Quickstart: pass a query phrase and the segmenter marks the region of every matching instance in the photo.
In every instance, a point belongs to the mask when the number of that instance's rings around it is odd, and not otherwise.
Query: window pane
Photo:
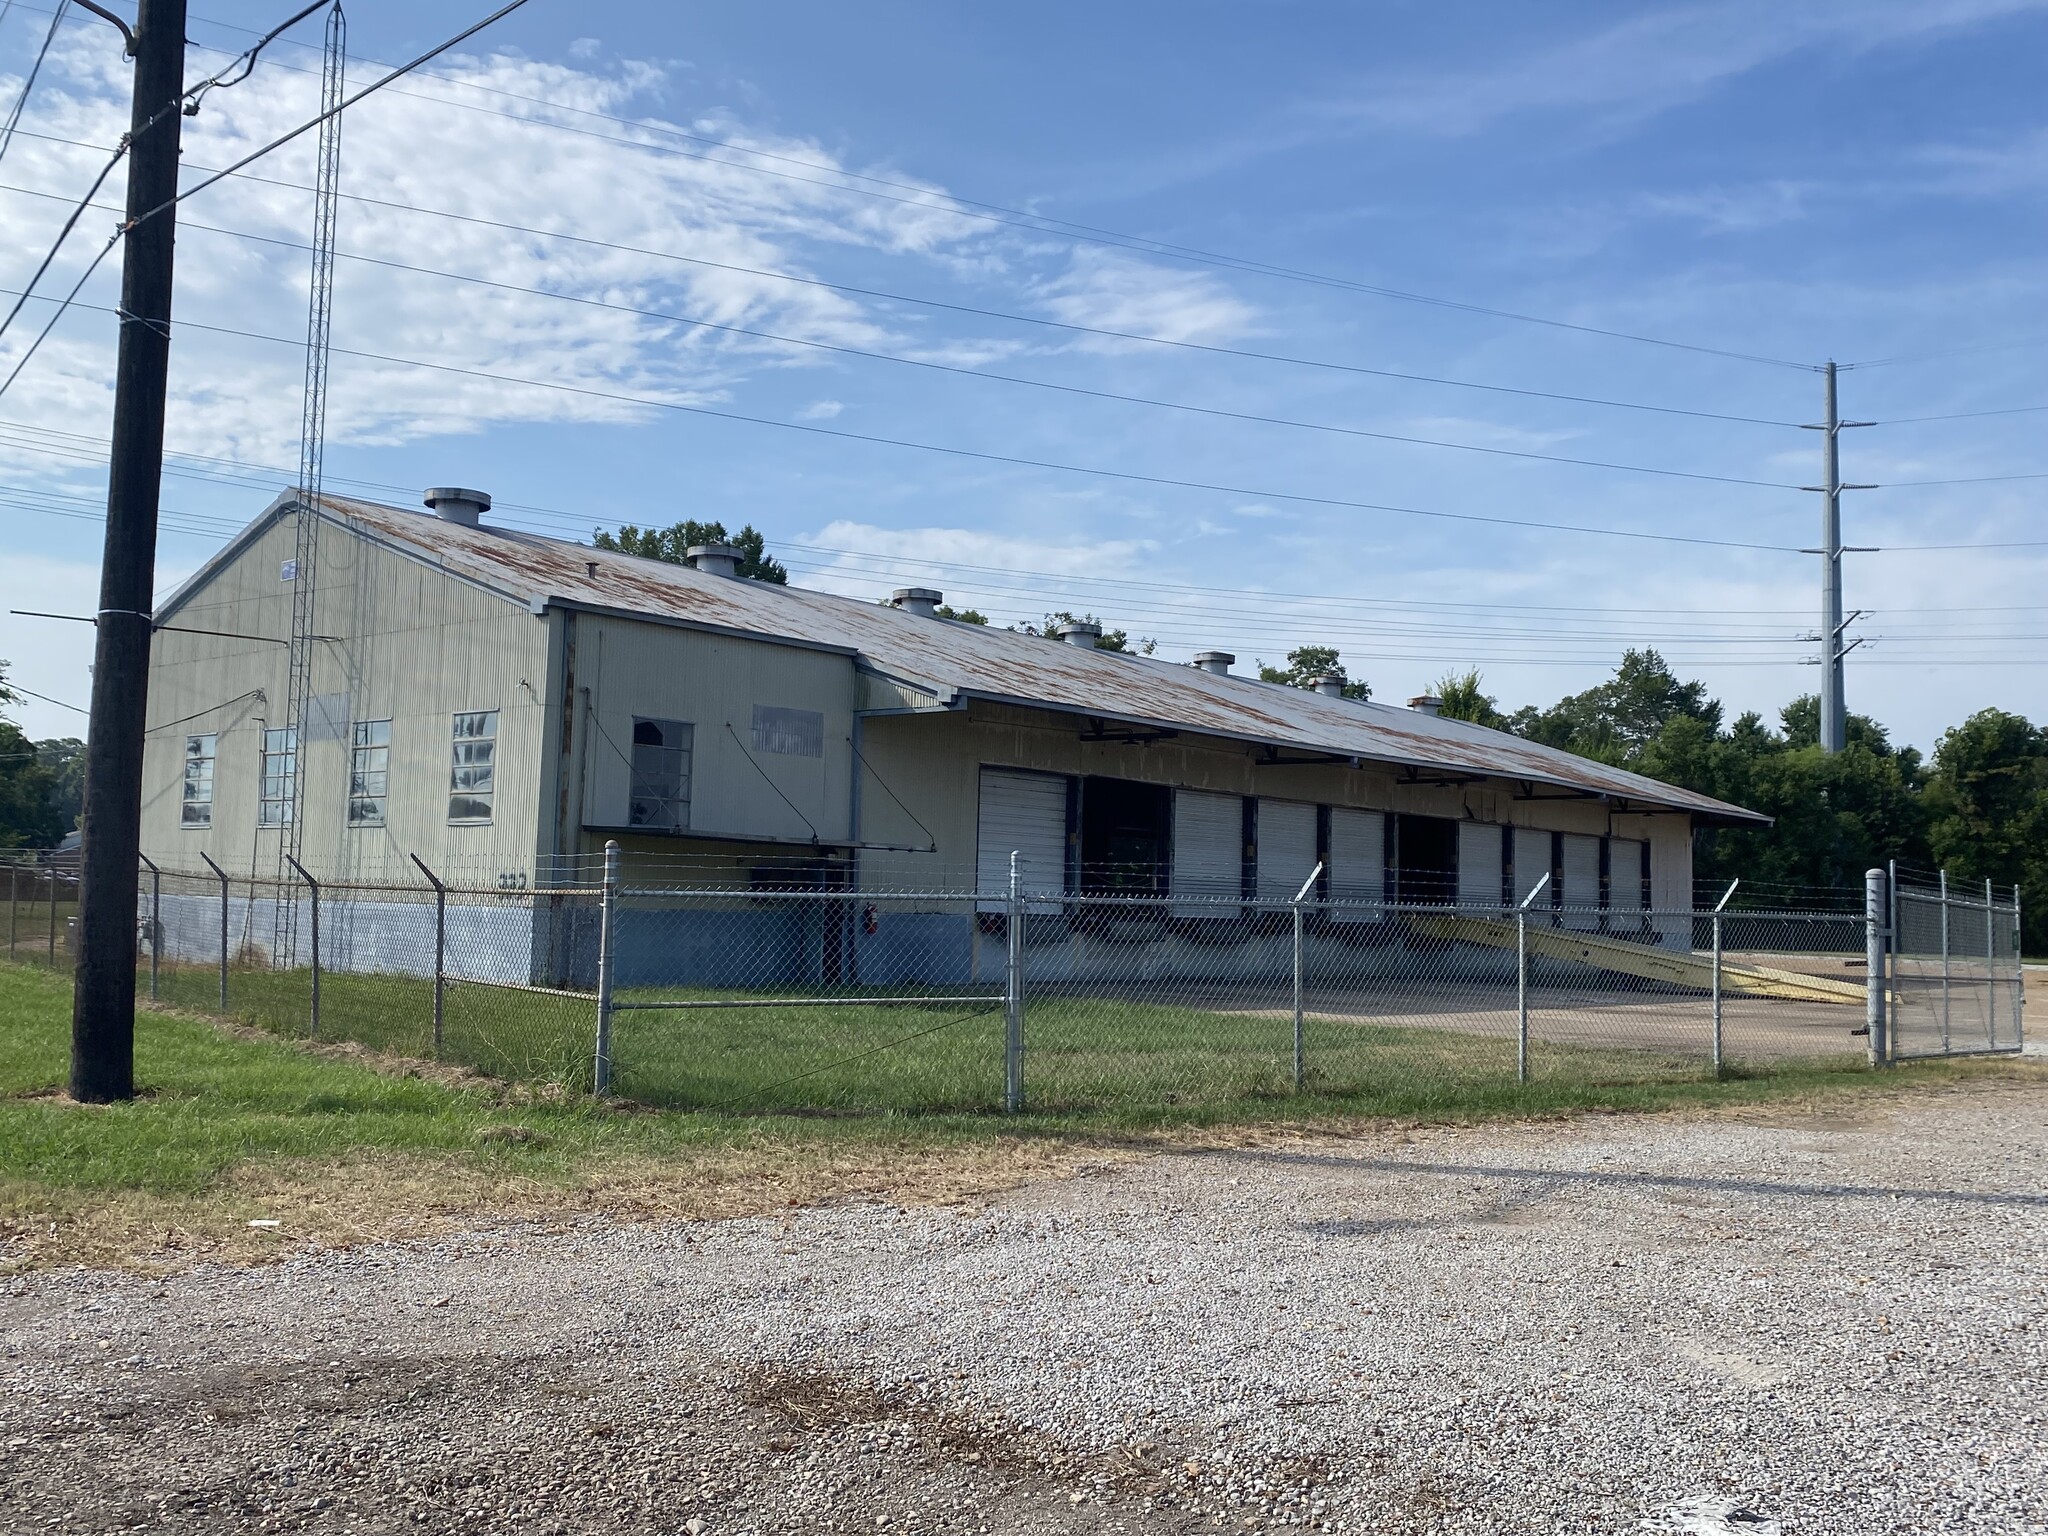
[[[454,821],[472,821],[487,822],[491,820],[491,803],[488,798],[466,795],[452,795],[449,804],[449,820]]]

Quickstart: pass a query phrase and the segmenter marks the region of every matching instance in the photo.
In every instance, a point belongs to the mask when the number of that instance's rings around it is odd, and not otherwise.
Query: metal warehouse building
[[[1200,903],[1290,898],[1321,862],[1324,898],[1368,912],[1379,901],[1512,905],[1548,874],[1560,922],[1659,941],[1642,914],[1690,910],[1692,827],[1763,819],[1739,808],[1469,723],[1229,675],[1230,658],[1209,652],[1191,665],[1096,649],[1087,628],[1050,639],[938,618],[938,593],[910,588],[885,605],[744,579],[716,548],[686,568],[491,525],[480,493],[433,492],[431,513],[327,496],[315,510],[282,496],[162,606],[152,657],[143,850],[167,869],[272,870],[283,827],[297,817],[301,860],[326,880],[416,880],[412,857],[455,878],[513,889],[542,884],[615,838],[632,861],[688,851],[701,883],[1006,889],[1014,850],[1032,896],[1138,893]],[[294,584],[314,583],[313,689],[302,733],[283,717]],[[296,570],[296,519],[321,519],[315,569]]]

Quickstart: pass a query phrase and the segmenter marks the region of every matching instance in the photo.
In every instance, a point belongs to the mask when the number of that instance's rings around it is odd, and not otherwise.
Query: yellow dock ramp
[[[1673,951],[1599,935],[1551,927],[1532,914],[1527,933],[1529,953],[1591,966],[1642,979],[1709,991],[1712,985],[1712,959],[1687,951]],[[1723,992],[1788,1001],[1863,1006],[1867,995],[1862,984],[1750,964],[1723,962],[1722,979]],[[1441,916],[1410,914],[1406,921],[1418,933],[1513,950],[1517,943],[1517,926],[1514,921],[1449,914]]]

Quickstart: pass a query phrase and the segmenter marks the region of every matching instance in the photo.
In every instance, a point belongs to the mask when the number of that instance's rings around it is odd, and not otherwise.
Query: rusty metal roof
[[[1487,776],[1557,787],[1649,808],[1682,810],[1707,819],[1762,823],[1770,818],[1677,787],[1477,725],[1370,702],[1363,703],[1154,659],[1085,649],[1058,640],[912,614],[892,607],[800,588],[699,573],[694,569],[495,526],[466,527],[426,514],[328,494],[325,507],[363,532],[537,609],[552,605],[608,610],[852,653],[868,668],[946,696],[1011,702],[1133,725],[1206,734],[1283,749],[1367,760],[1428,773]],[[293,504],[280,497],[273,514]]]

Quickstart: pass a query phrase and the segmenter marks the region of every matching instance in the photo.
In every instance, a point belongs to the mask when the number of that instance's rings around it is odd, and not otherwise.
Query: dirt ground
[[[750,1219],[535,1222],[164,1277],[78,1270],[16,1277],[0,1295],[0,1521],[9,1531],[324,1532],[1212,1531],[1275,1527],[1384,1533],[1693,1531],[2048,1532],[2048,1085],[1863,1098],[1838,1110],[1767,1108],[1265,1142],[1081,1168],[972,1203],[912,1208],[862,1199]]]

